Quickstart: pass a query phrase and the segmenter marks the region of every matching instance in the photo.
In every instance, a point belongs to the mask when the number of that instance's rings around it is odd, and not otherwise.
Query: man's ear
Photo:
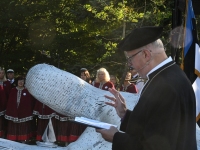
[[[152,57],[151,51],[149,50],[145,50],[147,49],[143,50],[143,51],[145,58],[150,60]]]

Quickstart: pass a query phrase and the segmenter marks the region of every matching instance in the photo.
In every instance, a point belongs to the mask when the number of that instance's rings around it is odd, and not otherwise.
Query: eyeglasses
[[[132,59],[133,58],[138,54],[144,50],[141,50],[131,56],[126,58],[126,59],[130,64]]]

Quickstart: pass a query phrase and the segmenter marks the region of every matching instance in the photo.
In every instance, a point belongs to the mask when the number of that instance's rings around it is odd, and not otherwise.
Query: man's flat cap
[[[9,69],[8,68],[7,73],[14,73],[14,70],[13,69]]]
[[[134,50],[151,43],[155,41],[159,38],[161,34],[163,29],[162,27],[151,26],[147,26],[145,27],[137,28],[135,29],[129,34],[118,44],[118,49],[119,47],[120,51],[129,51]]]

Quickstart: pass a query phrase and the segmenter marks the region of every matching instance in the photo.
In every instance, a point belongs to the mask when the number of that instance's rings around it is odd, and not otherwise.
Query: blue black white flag
[[[183,69],[187,76],[190,80],[193,85],[192,84],[195,93],[196,99],[196,111],[197,121],[198,121],[200,117],[199,113],[200,115],[200,50],[199,46],[197,33],[196,26],[195,14],[194,13],[192,4],[192,0],[187,0],[186,7],[186,13],[185,26],[184,42],[183,65]]]

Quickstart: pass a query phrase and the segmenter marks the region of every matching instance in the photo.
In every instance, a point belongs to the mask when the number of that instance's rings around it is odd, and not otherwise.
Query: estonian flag
[[[183,61],[182,67],[187,76],[193,85],[192,84],[195,93],[196,99],[196,110],[197,122],[200,118],[200,47],[199,47],[197,34],[196,27],[196,22],[192,4],[192,0],[187,0],[186,7],[186,13],[184,37],[184,46],[183,57],[181,58],[184,58]]]
[[[186,6],[186,17],[185,21],[184,36],[184,43],[183,48],[184,46],[183,53],[183,61],[182,66],[181,66],[184,71],[191,82],[192,83],[196,80],[195,67],[194,69],[195,63],[195,48],[196,44],[198,44],[197,34],[196,27],[196,22],[194,13],[192,4],[192,0],[188,0]]]

